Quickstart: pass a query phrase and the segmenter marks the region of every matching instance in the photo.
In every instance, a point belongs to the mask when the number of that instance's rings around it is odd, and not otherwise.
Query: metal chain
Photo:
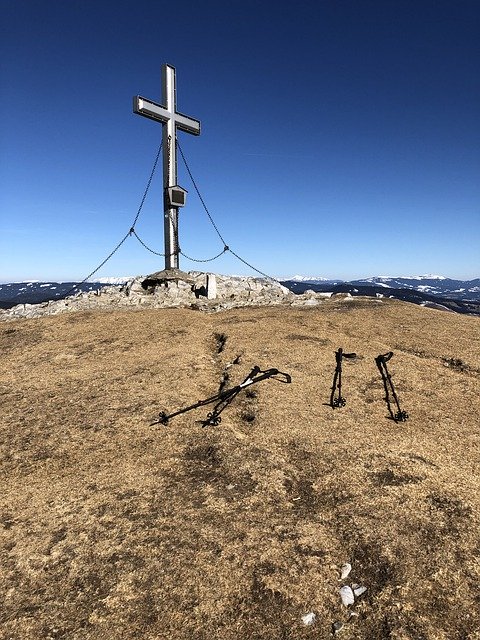
[[[165,257],[165,253],[160,253],[155,251],[145,244],[145,242],[141,239],[133,228],[130,231],[131,234],[133,234],[144,248],[153,254],[161,257]]]
[[[237,259],[246,265],[250,268],[266,278],[275,282],[279,283],[281,282],[277,279],[267,274],[256,268],[241,257],[231,249],[229,248],[229,252],[233,254]]]
[[[179,143],[177,141],[177,145],[184,163],[193,185],[199,198],[208,217],[217,234],[223,243],[224,245],[224,249],[217,257],[228,251],[244,264],[254,271],[268,279],[278,283],[281,281],[269,275],[258,269],[242,258],[229,247],[221,234],[210,213],[201,195]],[[213,258],[209,260],[193,260],[196,262],[208,262],[217,258]]]
[[[148,180],[142,199],[135,218],[131,226],[133,228],[138,220],[151,184],[158,162],[162,147],[163,139],[161,140],[154,162],[151,173]]]
[[[210,221],[220,239],[225,246],[228,246],[221,234],[210,213],[202,197],[195,181],[186,160],[180,145],[177,141],[177,146],[179,150],[184,163],[193,185],[199,198]]]
[[[66,292],[62,297],[66,298],[70,295],[96,273],[101,269],[104,265],[116,252],[122,245],[130,235],[130,230],[108,256],[102,261],[98,267],[87,276],[79,283]]]
[[[108,256],[88,275],[84,279],[69,290],[63,297],[67,297],[70,295],[103,267],[106,263],[118,250],[133,232],[136,236],[134,229],[135,225],[137,222],[141,212],[149,190],[158,162],[162,147],[163,139],[159,146],[148,181],[135,217],[133,222],[129,231],[122,239]]]
[[[215,260],[225,253],[225,252],[229,250],[229,247],[225,247],[220,253],[211,258],[207,259],[197,259],[189,256],[179,249],[179,253],[190,261],[200,263],[206,263],[211,262]]]
[[[212,262],[228,251],[244,264],[257,273],[272,281],[279,282],[277,279],[261,271],[245,260],[230,248],[225,241],[213,219],[201,195],[178,141],[175,138],[175,141],[193,185],[211,223],[224,246],[223,250],[212,258],[202,259],[193,258],[184,253],[181,249],[179,244],[178,221],[178,213],[176,222],[170,213],[170,219],[173,227],[174,237],[175,252],[182,255],[187,259],[193,262],[202,263]],[[158,149],[148,181],[135,217],[129,231],[122,239],[108,256],[90,273],[79,283],[73,287],[66,293],[64,297],[68,296],[76,290],[103,267],[125,242],[129,236],[134,235],[144,248],[153,254],[164,258],[166,254],[158,252],[150,248],[138,235],[135,230],[135,226],[138,220],[147,196],[159,159],[163,143],[163,138]],[[171,135],[167,142],[169,152],[172,142]],[[167,171],[169,176],[170,170],[170,163],[168,159]],[[168,153],[168,158],[170,158],[170,153]]]
[[[213,261],[225,253],[228,249],[228,247],[222,251],[222,252],[211,258],[207,259],[196,259],[186,254],[179,248],[179,253],[192,262],[205,263]],[[161,253],[154,250],[150,247],[142,240],[134,229],[129,230],[137,239],[144,248],[153,254],[161,257],[165,257],[165,253]]]

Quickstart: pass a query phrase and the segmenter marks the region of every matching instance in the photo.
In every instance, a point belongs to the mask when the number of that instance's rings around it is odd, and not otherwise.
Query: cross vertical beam
[[[177,186],[177,156],[176,151],[177,144],[176,137],[177,129],[196,135],[200,135],[200,122],[194,119],[177,112],[176,103],[176,72],[173,66],[164,63],[162,67],[162,98],[163,104],[159,104],[139,96],[135,96],[133,100],[133,109],[135,113],[162,123],[163,127],[163,174],[164,196],[164,229],[165,269],[179,268],[178,213],[178,206],[173,206],[170,200],[168,191],[169,187]]]

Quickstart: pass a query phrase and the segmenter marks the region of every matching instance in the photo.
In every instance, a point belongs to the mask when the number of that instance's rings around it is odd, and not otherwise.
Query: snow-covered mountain
[[[444,297],[455,300],[480,300],[480,278],[468,281],[455,280],[444,276],[427,274],[419,276],[378,276],[348,281],[338,280],[329,280],[322,278],[296,276],[286,279],[285,282],[321,285],[328,284],[337,285],[341,284],[356,287],[369,286],[380,287],[384,289],[405,289],[427,294]]]
[[[319,292],[330,292],[334,293],[347,292],[353,295],[361,295],[383,297],[390,297],[429,307],[476,315],[480,315],[480,279],[465,281],[451,279],[443,276],[427,275],[423,276],[411,276],[399,277],[381,276],[349,281],[327,281],[323,278],[318,280],[310,279],[305,280],[289,279],[281,282],[293,292],[300,294],[309,289]]]
[[[296,282],[341,282],[341,280],[331,280],[318,276],[308,276],[296,275],[289,278],[279,278],[282,280],[286,280]]]
[[[298,275],[282,281],[292,292],[300,294],[309,289],[321,292],[348,292],[354,295],[362,295],[382,297],[387,296],[427,306],[438,305],[462,313],[480,314],[480,278],[468,281],[462,281],[434,275],[399,277],[381,276],[349,281],[329,280],[324,278]],[[79,292],[94,291],[106,286],[121,286],[133,278],[130,277],[117,277],[113,278],[101,278],[97,280],[83,283],[71,282],[46,282],[32,281],[0,284],[0,308],[9,308],[19,304],[35,304],[51,300],[57,300]]]
[[[122,285],[131,280],[135,277],[132,276],[127,276],[123,277],[106,277],[93,280],[92,282],[97,283],[108,285],[108,284],[113,285]]]
[[[18,304],[36,304],[50,300],[57,300],[67,296],[82,292],[94,291],[106,286],[121,286],[133,278],[127,277],[113,277],[111,278],[102,278],[84,283],[72,282],[47,282],[35,281],[4,283],[0,283],[0,308],[9,308]]]
[[[429,275],[424,276],[390,277],[375,277],[357,280],[350,282],[355,285],[361,285],[368,284],[381,286],[385,288],[402,289],[407,289],[436,296],[458,300],[480,300],[480,278],[469,281],[464,281],[452,279],[443,276]]]

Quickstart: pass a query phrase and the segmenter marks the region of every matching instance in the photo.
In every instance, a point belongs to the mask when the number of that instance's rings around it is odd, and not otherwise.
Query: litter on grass
[[[340,591],[340,595],[342,600],[343,605],[346,607],[353,604],[355,600],[354,594],[350,586],[346,585],[342,587],[341,587],[339,591]]]
[[[355,597],[358,597],[367,591],[367,588],[364,586],[359,585],[355,584],[352,584],[353,594],[354,592]]]
[[[309,613],[302,616],[302,622],[306,625],[313,625],[316,619],[316,614],[312,612]]]
[[[346,578],[349,574],[352,568],[351,564],[350,563],[346,563],[342,566],[341,571],[340,581]]]

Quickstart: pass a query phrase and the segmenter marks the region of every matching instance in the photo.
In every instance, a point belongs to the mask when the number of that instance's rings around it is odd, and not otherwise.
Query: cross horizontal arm
[[[195,135],[200,135],[200,121],[193,119],[178,112],[174,114],[177,127],[181,130]]]
[[[173,113],[169,111],[163,106],[150,100],[144,98],[140,96],[135,96],[133,100],[133,111],[136,113],[157,121],[164,123],[168,122],[170,119],[174,120],[176,127],[181,130],[196,135],[200,135],[200,122],[197,120],[177,112]]]

